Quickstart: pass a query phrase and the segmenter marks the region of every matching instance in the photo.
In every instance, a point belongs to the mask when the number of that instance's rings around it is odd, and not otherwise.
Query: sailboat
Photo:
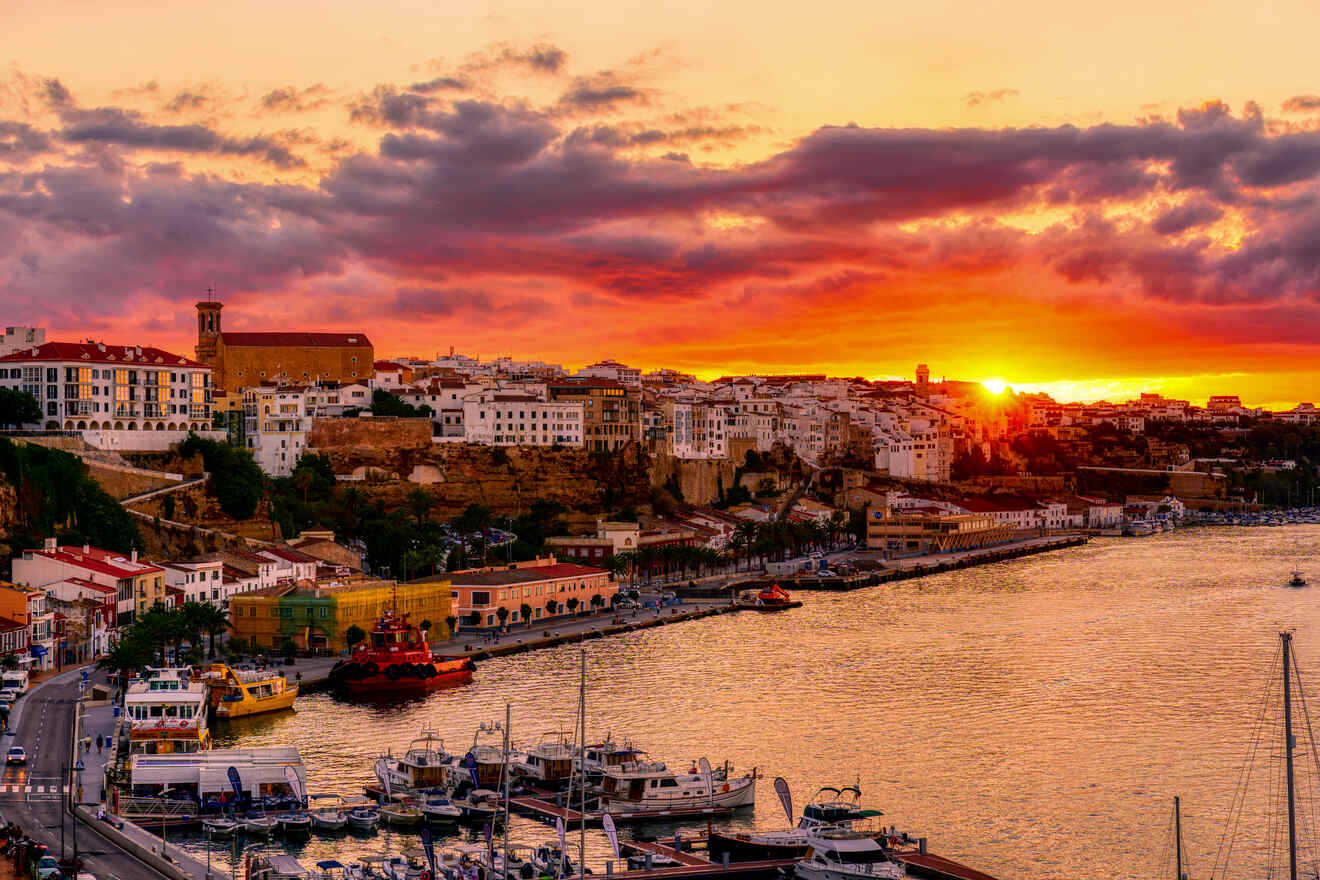
[[[1255,830],[1252,836],[1269,844],[1260,851],[1267,854],[1266,876],[1298,880],[1299,876],[1320,877],[1320,825],[1312,805],[1298,805],[1299,795],[1304,792],[1315,792],[1320,778],[1320,746],[1315,737],[1295,652],[1292,632],[1280,632],[1281,649],[1275,662],[1280,684],[1269,685],[1248,750],[1248,756],[1231,803],[1225,832],[1220,842],[1211,878],[1225,878],[1239,875],[1241,871],[1231,871],[1229,865],[1239,824],[1244,814],[1252,779],[1253,761],[1257,756],[1282,755],[1284,762],[1281,774],[1268,773],[1264,784],[1278,801],[1270,804],[1268,828]],[[1282,730],[1275,729],[1272,709],[1282,704]],[[1177,835],[1181,838],[1181,812],[1175,815]],[[1179,841],[1178,872],[1183,870],[1181,845]],[[1298,780],[1299,771],[1315,775]],[[1288,858],[1286,869],[1280,860],[1285,852]],[[1300,725],[1294,726],[1300,710]],[[1305,874],[1298,873],[1304,862]]]

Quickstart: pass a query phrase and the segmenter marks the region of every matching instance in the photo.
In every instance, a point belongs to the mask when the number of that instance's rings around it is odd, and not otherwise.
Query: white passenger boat
[[[347,823],[350,828],[360,831],[371,831],[376,829],[380,821],[380,814],[375,810],[364,806],[354,808],[347,813]]]
[[[386,755],[384,759],[389,787],[394,791],[414,791],[437,788],[450,788],[453,784],[453,774],[463,772],[455,757],[446,752],[443,741],[433,730],[423,729],[420,735],[411,742],[402,756]]]
[[[254,835],[268,835],[278,826],[278,821],[275,817],[267,816],[263,811],[255,810],[249,812],[242,821],[243,832]]]
[[[805,857],[794,865],[795,875],[802,880],[903,880],[907,875],[904,867],[891,859],[877,841],[868,834],[838,827],[825,827],[812,830],[808,835],[808,851]]]
[[[223,816],[216,816],[201,820],[203,829],[210,838],[228,838],[241,828],[241,823]]]
[[[463,816],[463,811],[448,798],[441,795],[427,795],[417,806],[426,822],[434,824],[457,823]]]
[[[608,810],[621,809],[663,810],[712,806],[726,808],[753,806],[755,798],[755,777],[750,774],[740,777],[731,777],[727,766],[711,773],[675,773],[660,762],[629,762],[605,771],[601,786],[602,805]]]
[[[579,774],[584,772],[589,782],[598,783],[607,769],[627,763],[646,761],[647,753],[626,742],[621,746],[613,742],[607,741],[600,743],[590,744],[584,749],[580,758],[575,759],[574,768]]]
[[[342,798],[338,795],[310,795],[309,800],[314,804],[309,813],[312,827],[319,831],[331,832],[343,830],[347,823],[347,815],[342,808]]]

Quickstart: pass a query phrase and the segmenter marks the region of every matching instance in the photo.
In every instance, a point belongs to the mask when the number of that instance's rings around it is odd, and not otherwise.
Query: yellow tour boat
[[[273,670],[258,671],[238,670],[222,663],[214,663],[202,677],[209,689],[209,701],[217,719],[230,719],[290,708],[299,693],[298,684],[289,684],[281,672]]]

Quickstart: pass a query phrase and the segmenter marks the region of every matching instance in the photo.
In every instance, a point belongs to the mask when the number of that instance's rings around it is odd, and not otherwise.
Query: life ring
[[[373,661],[369,661],[362,666],[364,677],[369,677],[378,673],[379,669],[378,665]]]
[[[386,675],[392,680],[397,681],[400,677],[401,673],[398,666],[392,665],[386,669]]]
[[[726,793],[730,791],[730,786],[727,782],[723,784],[722,791],[722,792]]]

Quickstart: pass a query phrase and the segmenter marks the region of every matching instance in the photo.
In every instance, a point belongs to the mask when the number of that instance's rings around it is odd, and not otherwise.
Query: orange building
[[[302,332],[224,332],[221,325],[222,302],[214,301],[197,302],[198,326],[197,359],[212,368],[212,387],[219,391],[234,391],[264,383],[293,384],[331,383],[365,383],[374,378],[374,348],[364,333]]]
[[[416,581],[447,580],[451,583],[452,613],[458,618],[458,630],[488,630],[507,624],[512,626],[539,622],[583,611],[609,607],[618,587],[606,570],[568,563],[556,563],[489,571],[452,572]],[[504,621],[500,619],[500,607],[507,611]],[[525,618],[523,605],[531,610]]]

